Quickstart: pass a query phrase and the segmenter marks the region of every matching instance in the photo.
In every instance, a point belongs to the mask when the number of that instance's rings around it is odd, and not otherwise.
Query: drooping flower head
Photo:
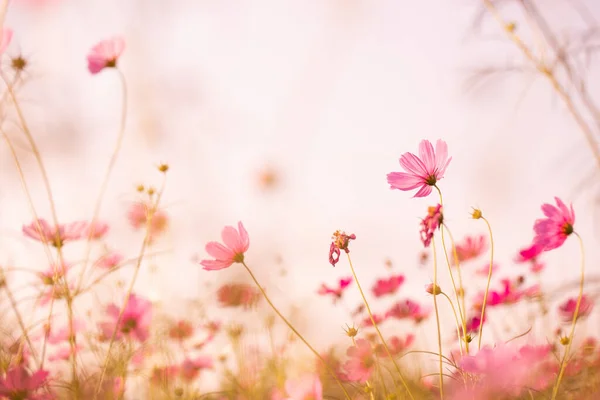
[[[125,47],[125,42],[123,38],[119,37],[115,37],[100,42],[93,47],[87,57],[88,65],[88,69],[92,74],[96,74],[100,72],[105,68],[116,68],[118,59],[121,55]]]
[[[403,283],[405,281],[405,277],[400,274],[398,275],[393,275],[386,279],[378,279],[372,289],[373,294],[377,297],[381,297],[385,295],[394,294]]]
[[[536,234],[533,243],[542,246],[547,251],[560,247],[569,235],[571,235],[574,231],[575,214],[572,205],[568,208],[562,200],[555,196],[556,206],[549,204],[544,204],[541,208],[546,218],[539,219],[535,221],[534,228]]]
[[[288,396],[286,400],[323,400],[323,391],[322,384],[318,375],[314,374],[309,374],[303,376],[298,379],[287,379],[285,383],[285,389]]]
[[[129,337],[142,342],[146,341],[150,334],[150,326],[152,318],[152,306],[151,302],[132,293],[123,312],[121,320],[119,322],[120,308],[114,304],[109,305],[106,309],[106,313],[109,318],[109,320],[99,325],[102,335],[102,339],[110,340],[116,328],[115,338]]]
[[[332,295],[334,303],[341,299],[345,290],[353,281],[353,277],[347,277],[339,280],[337,288],[331,288],[323,283],[320,287],[317,293],[320,295]]]
[[[392,172],[387,175],[387,180],[391,188],[406,191],[420,188],[413,197],[425,197],[430,194],[434,185],[443,178],[446,169],[452,158],[448,158],[447,144],[441,140],[437,140],[435,151],[432,144],[427,140],[422,140],[419,146],[419,157],[411,153],[404,153],[400,158],[400,164],[406,172]]]
[[[348,235],[344,232],[338,230],[333,234],[332,239],[333,240],[330,246],[329,259],[330,262],[334,267],[339,260],[339,259],[342,250],[349,254],[349,248],[348,248],[350,240],[355,240],[356,238],[355,234]]]
[[[421,221],[421,229],[420,231],[421,239],[425,247],[429,246],[436,230],[438,229],[443,222],[442,206],[439,204],[434,207],[428,207],[428,213],[426,217]]]
[[[207,270],[217,270],[229,267],[234,263],[242,263],[244,260],[244,253],[249,249],[249,236],[242,223],[238,221],[238,230],[231,226],[226,226],[222,232],[222,238],[224,245],[217,242],[209,242],[206,246],[206,250],[208,254],[215,258],[214,260],[203,260],[199,263]]]

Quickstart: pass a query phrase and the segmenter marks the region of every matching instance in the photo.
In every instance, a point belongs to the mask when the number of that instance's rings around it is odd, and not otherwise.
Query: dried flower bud
[[[434,295],[438,295],[442,293],[442,291],[439,285],[435,285],[432,283],[430,284],[425,286],[425,289],[427,293]]]
[[[165,173],[167,172],[169,168],[168,164],[163,163],[158,166],[158,170],[163,173]]]
[[[358,333],[358,329],[357,329],[354,327],[347,327],[347,329],[345,331],[347,335],[347,336],[352,338],[356,336]]]
[[[143,193],[145,189],[144,185],[141,185],[141,184],[137,186],[136,189],[137,191],[141,193],[142,191]]]
[[[482,218],[482,211],[478,209],[474,208],[471,214],[472,218],[474,219],[478,219]]]

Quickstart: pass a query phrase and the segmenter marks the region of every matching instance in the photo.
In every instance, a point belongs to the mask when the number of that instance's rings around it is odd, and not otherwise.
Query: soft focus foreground
[[[70,113],[99,117],[102,132],[81,147],[90,153],[69,157],[74,140],[61,130],[80,123],[74,114],[59,128],[38,119],[40,106],[29,100],[44,77],[21,38],[26,30],[11,19],[12,13],[25,20],[67,13],[74,5],[59,1],[16,1],[0,3],[6,13],[0,34],[3,165],[7,166],[2,226],[6,235],[0,267],[0,399],[389,399],[600,399],[600,348],[597,310],[596,246],[593,231],[593,210],[573,206],[558,178],[547,182],[558,196],[545,195],[535,210],[515,212],[501,202],[512,197],[500,191],[510,169],[492,168],[480,189],[493,204],[461,208],[469,194],[459,175],[486,162],[466,147],[454,146],[443,130],[416,133],[430,139],[404,141],[392,157],[387,149],[376,154],[387,170],[372,173],[369,160],[339,159],[324,182],[334,185],[368,177],[366,190],[374,198],[389,198],[396,221],[376,206],[365,205],[339,192],[327,199],[336,215],[313,224],[321,193],[309,184],[302,190],[309,207],[301,208],[294,199],[275,195],[284,189],[286,176],[267,162],[251,174],[225,173],[217,168],[182,175],[182,171],[202,164],[182,162],[180,157],[201,158],[206,151],[188,137],[169,151],[171,162],[146,152],[131,139],[132,132],[146,131],[142,141],[150,142],[155,125],[183,127],[200,137],[193,122],[186,127],[177,116],[143,111],[152,101],[138,75],[149,69],[142,65],[121,66],[145,47],[143,41],[102,34],[83,51],[65,58],[77,60],[76,73],[98,82],[93,92],[111,112],[92,113],[74,101]],[[546,80],[571,126],[561,145],[582,137],[600,166],[600,114],[579,67],[580,56],[593,52],[596,31],[590,27],[576,51],[558,39],[532,1],[500,2],[480,1],[475,8],[478,28],[484,20],[515,47],[526,68]],[[260,137],[233,140],[223,132],[212,149],[226,170],[246,171],[248,153],[260,148]],[[303,141],[290,134],[291,154],[319,159]],[[334,8],[340,20],[359,17],[360,1]],[[342,135],[327,145],[330,152],[347,151],[351,136]],[[302,174],[310,174],[310,165],[302,165],[286,177],[302,189]],[[292,122],[270,122],[260,103],[254,111],[271,130]],[[273,215],[256,213],[247,186]],[[193,206],[180,213],[170,194]],[[366,229],[337,229],[345,219]],[[214,117],[192,98],[185,100],[210,118]],[[521,192],[517,199],[532,202],[539,197]],[[286,221],[273,216],[295,214],[298,209],[304,213]],[[147,112],[150,124],[132,117]],[[565,183],[576,187],[582,178],[568,178]],[[327,224],[331,238],[322,233]],[[204,188],[190,190],[201,181]]]

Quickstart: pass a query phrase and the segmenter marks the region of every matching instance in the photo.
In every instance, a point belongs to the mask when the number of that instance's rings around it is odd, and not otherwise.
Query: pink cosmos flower
[[[409,299],[401,301],[394,304],[385,314],[386,318],[408,319],[412,319],[416,322],[420,322],[422,319],[426,318],[429,314],[430,310]]]
[[[373,293],[376,297],[381,297],[390,294],[394,294],[402,284],[406,278],[400,274],[398,275],[394,275],[386,279],[377,279],[376,283],[372,289]]]
[[[124,259],[123,255],[117,252],[109,252],[98,259],[95,263],[96,266],[107,269],[112,269],[119,265]]]
[[[343,250],[347,253],[349,253],[349,248],[348,248],[350,240],[355,240],[356,238],[355,234],[348,235],[344,232],[338,231],[334,232],[332,237],[333,241],[330,246],[329,259],[331,265],[335,267],[339,259],[341,253],[340,250]]]
[[[388,339],[387,344],[389,349],[392,356],[396,356],[405,351],[414,343],[415,337],[413,334],[409,334],[403,339],[397,336],[392,336]],[[379,357],[388,357],[387,352],[382,344],[377,344],[375,350]]]
[[[117,64],[118,59],[121,55],[125,47],[125,42],[123,38],[119,37],[115,37],[110,39],[101,41],[93,47],[87,57],[88,65],[88,69],[92,74],[96,74],[100,72],[105,68],[115,68]]]
[[[442,206],[439,203],[437,206],[428,208],[428,213],[426,217],[421,221],[421,229],[420,231],[421,239],[425,247],[429,246],[435,232],[440,226],[443,222]]]
[[[186,358],[181,365],[179,371],[181,376],[184,381],[189,382],[195,380],[203,369],[213,369],[213,359],[209,356],[200,356],[193,359]]]
[[[347,373],[348,380],[356,382],[365,383],[370,377],[376,366],[375,359],[373,355],[373,350],[369,341],[362,339],[358,339],[355,346],[348,347],[347,354],[350,358],[350,359],[344,363],[344,368]]]
[[[536,235],[533,242],[538,245],[543,246],[544,250],[551,250],[560,247],[569,235],[571,235],[574,231],[575,214],[572,205],[568,208],[558,197],[555,197],[556,206],[549,204],[542,205],[542,210],[546,218],[535,220],[534,229]]]
[[[335,303],[342,298],[343,293],[348,286],[353,282],[353,277],[347,277],[339,280],[338,287],[336,288],[331,288],[327,286],[324,282],[320,287],[317,293],[320,295],[327,295],[331,294],[333,298],[333,302]]]
[[[65,242],[70,241],[78,240],[82,238],[84,232],[87,227],[87,222],[83,221],[75,222],[67,224],[62,224],[57,227],[52,227],[45,219],[38,219],[36,224],[35,221],[26,226],[24,225],[22,229],[25,235],[33,239],[41,242],[50,244],[56,247],[61,247]]]
[[[206,246],[206,250],[208,254],[215,258],[215,260],[204,260],[200,262],[204,270],[218,270],[226,268],[230,266],[234,263],[242,263],[244,260],[244,253],[249,249],[249,236],[242,223],[238,221],[238,230],[231,226],[226,226],[222,232],[222,239],[225,245],[215,242],[209,242]]]
[[[82,235],[83,238],[100,239],[104,237],[109,230],[109,225],[101,221],[97,221],[93,223],[88,223]]]
[[[487,243],[485,235],[479,235],[477,236],[467,236],[462,243],[456,245],[456,250],[458,261],[462,263],[476,258],[483,254],[487,248]],[[453,256],[451,259],[454,260]]]
[[[486,263],[480,267],[480,268],[474,271],[478,275],[486,277],[489,275],[489,263]],[[499,268],[498,264],[494,262],[492,265],[492,273],[497,272]]]
[[[419,146],[419,157],[411,153],[404,153],[400,158],[400,164],[406,172],[392,172],[387,175],[387,180],[391,188],[406,191],[420,188],[413,197],[426,197],[432,192],[432,186],[436,185],[437,181],[441,180],[452,158],[448,158],[447,144],[441,140],[437,140],[435,152],[432,144],[427,140],[422,140]]]
[[[376,313],[372,314],[374,322],[378,325],[379,325],[385,321],[387,317]],[[365,327],[369,327],[373,326],[373,321],[372,321],[370,316],[368,316],[363,319],[361,326]]]
[[[482,348],[476,355],[463,357],[459,363],[463,372],[472,374],[477,378],[473,380],[471,390],[478,394],[477,399],[495,399],[510,396],[518,396],[529,388],[540,386],[540,380],[546,380],[545,365],[546,360],[550,353],[551,346],[525,346],[521,348],[503,344],[494,348],[486,347]],[[470,398],[468,397],[457,397],[456,393],[451,398],[455,399]],[[464,390],[462,383],[459,392]]]
[[[57,283],[65,276],[67,272],[71,267],[71,265],[65,262],[61,265],[55,264],[50,265],[50,266],[46,271],[38,273],[38,275],[42,281],[44,285],[53,285]]]
[[[147,224],[149,223],[149,227],[150,241],[151,241],[166,230],[168,226],[168,215],[163,210],[155,210],[150,221],[149,220],[152,207],[150,204],[143,202],[135,202],[130,207],[127,214],[127,217],[131,226],[135,229],[146,229]]]
[[[249,308],[256,304],[260,299],[260,293],[250,285],[244,284],[227,284],[220,287],[217,292],[217,297],[222,307],[235,307],[242,306],[245,308]]]
[[[314,374],[307,374],[295,380],[291,379],[287,379],[285,383],[285,389],[288,395],[287,400],[323,400],[323,391],[322,384],[318,375]]]
[[[3,28],[1,32],[0,33],[0,55],[3,54],[9,45],[12,39],[13,33],[12,29],[7,28]]]
[[[192,324],[188,321],[184,320],[180,320],[170,328],[169,333],[169,337],[175,340],[182,341],[189,338],[193,336],[194,332],[194,328]]]
[[[44,370],[39,370],[31,375],[24,367],[18,366],[7,371],[5,376],[0,378],[0,398],[31,400],[49,400],[55,397],[46,393],[37,393],[46,383],[49,372]]]
[[[57,300],[66,299],[69,290],[69,292],[73,293],[75,289],[75,285],[72,281],[68,285],[68,292],[67,287],[63,284],[59,283],[51,285],[48,285],[48,289],[41,294],[40,301],[40,305],[44,306],[49,303],[54,299],[55,301]]]
[[[564,322],[571,322],[575,316],[575,312],[578,298],[577,297],[573,298],[570,298],[563,303],[559,307],[559,313]],[[594,305],[593,301],[589,299],[587,295],[583,295],[581,299],[578,313],[577,318],[582,318],[588,317],[591,312]]]
[[[109,305],[106,309],[106,313],[109,318],[109,321],[101,323],[99,327],[101,331],[103,339],[110,340],[116,328],[115,338],[119,339],[126,336],[142,342],[146,341],[150,334],[149,330],[152,318],[152,305],[149,301],[139,297],[135,294],[131,294],[128,301],[118,326],[117,325],[121,309],[114,304]]]
[[[67,325],[55,331],[51,328],[48,338],[48,343],[55,345],[60,343],[69,341],[70,337],[70,328],[67,323]],[[84,322],[78,319],[73,319],[73,325],[74,333],[80,332],[85,330],[85,326]]]

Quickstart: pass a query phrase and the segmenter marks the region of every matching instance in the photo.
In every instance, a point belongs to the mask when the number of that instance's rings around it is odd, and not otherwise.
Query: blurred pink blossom
[[[347,349],[347,355],[351,358],[343,364],[347,375],[348,380],[356,382],[365,383],[370,377],[376,366],[376,362],[373,353],[372,345],[366,339],[357,339],[355,345]]]
[[[44,370],[39,370],[31,374],[22,366],[18,366],[7,371],[4,377],[0,377],[0,397],[4,397],[8,399],[39,400],[47,400],[55,398],[51,394],[45,393],[36,393],[46,384],[49,373]]]
[[[467,236],[462,243],[458,243],[455,247],[457,256],[459,262],[465,262],[477,258],[485,252],[487,248],[487,238],[483,235],[479,235],[477,236]],[[451,259],[455,262],[453,256]]]
[[[100,72],[105,68],[113,68],[117,66],[117,62],[125,47],[125,42],[123,38],[119,37],[115,37],[110,39],[104,40],[93,46],[87,57],[88,65],[88,69],[92,74],[96,74]]]
[[[564,322],[570,322],[573,320],[577,304],[578,297],[570,298],[563,303],[559,307],[559,313]],[[594,305],[593,301],[589,299],[587,295],[583,295],[581,299],[577,317],[578,319],[587,317],[592,311]]]
[[[287,379],[285,383],[285,389],[288,396],[287,400],[323,400],[323,388],[319,376],[315,374],[308,374],[296,379]]]
[[[341,278],[338,283],[338,288],[331,288],[323,283],[321,285],[317,293],[320,295],[327,295],[331,294],[333,298],[334,303],[341,299],[344,291],[346,290],[353,281],[353,277],[348,277],[344,278]]]
[[[386,279],[378,279],[372,289],[373,294],[377,297],[382,297],[382,296],[395,293],[405,280],[405,277],[400,274],[398,275],[393,275]]]
[[[110,340],[116,329],[115,338],[119,339],[125,336],[143,342],[147,340],[150,334],[149,330],[152,318],[152,305],[149,301],[139,297],[131,293],[121,319],[119,323],[120,308],[113,304],[109,305],[106,309],[106,313],[110,320],[99,324],[103,339]]]
[[[9,28],[3,28],[0,32],[0,55],[4,53],[8,46],[9,46],[12,39],[13,34],[13,30]]]

